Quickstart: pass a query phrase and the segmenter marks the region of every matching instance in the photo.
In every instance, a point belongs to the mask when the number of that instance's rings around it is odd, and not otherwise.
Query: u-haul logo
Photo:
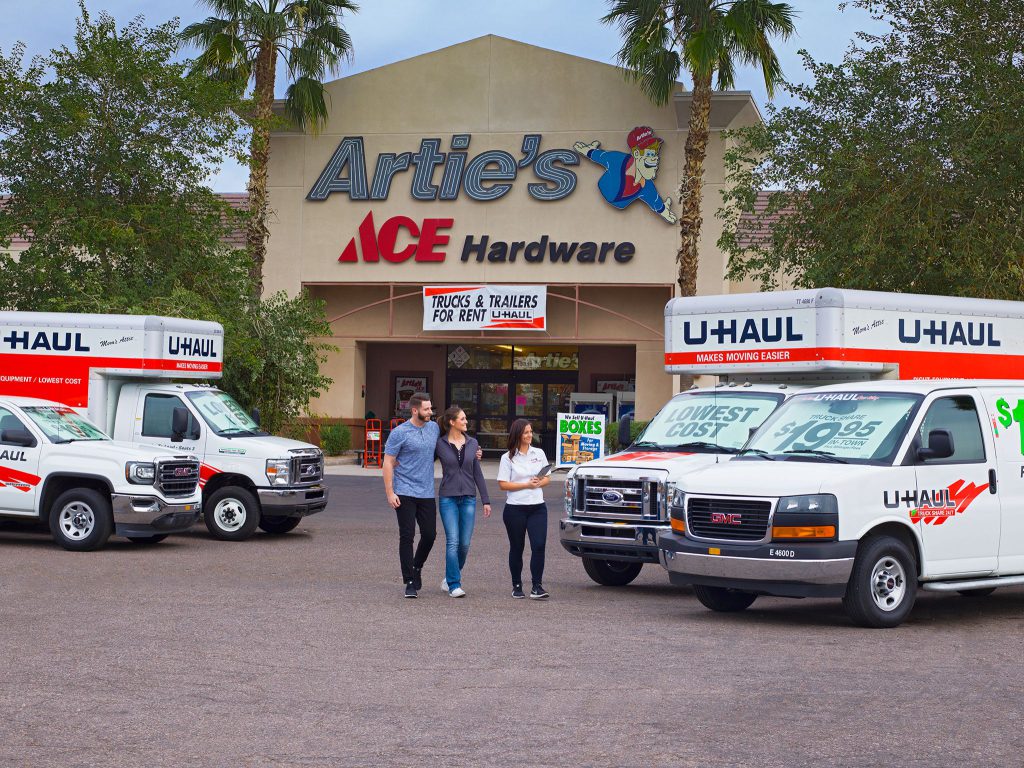
[[[939,525],[944,524],[948,519],[965,512],[974,500],[989,487],[988,483],[980,486],[961,480],[957,480],[946,488],[933,490],[893,491],[891,497],[889,491],[884,491],[883,502],[886,508],[894,509],[904,506],[910,507],[909,514],[912,522]]]
[[[90,351],[90,346],[84,343],[82,333],[78,332],[73,333],[69,332],[49,331],[10,330],[2,335],[0,339],[8,350],[23,350],[34,351],[38,350],[51,351],[65,351],[86,352]]]
[[[901,317],[898,324],[899,341],[905,344],[918,344],[983,347],[1001,347],[1001,341],[995,337],[994,324],[990,322],[930,321],[915,320],[911,322]]]
[[[689,346],[706,344],[710,340],[717,344],[730,344],[794,342],[804,340],[803,334],[795,329],[793,316],[775,317],[749,318],[745,320],[734,319],[720,319],[716,321],[684,321],[682,330],[683,342]]]
[[[167,351],[170,356],[182,356],[212,358],[218,357],[214,339],[188,336],[169,335],[167,339]]]

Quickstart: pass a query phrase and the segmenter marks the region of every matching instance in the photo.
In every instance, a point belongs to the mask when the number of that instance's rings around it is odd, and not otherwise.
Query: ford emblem
[[[620,491],[615,490],[607,490],[602,494],[602,498],[606,503],[615,504],[623,503],[624,497]]]

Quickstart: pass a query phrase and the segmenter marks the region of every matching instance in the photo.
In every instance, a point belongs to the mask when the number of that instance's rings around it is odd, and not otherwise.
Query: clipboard
[[[534,477],[541,479],[548,475],[554,467],[554,464],[549,463],[537,472]]]

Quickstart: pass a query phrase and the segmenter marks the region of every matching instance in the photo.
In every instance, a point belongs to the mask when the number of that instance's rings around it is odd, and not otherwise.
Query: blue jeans
[[[443,496],[439,498],[440,514],[446,537],[446,579],[449,591],[461,586],[461,572],[465,565],[469,549],[475,521],[476,496]]]

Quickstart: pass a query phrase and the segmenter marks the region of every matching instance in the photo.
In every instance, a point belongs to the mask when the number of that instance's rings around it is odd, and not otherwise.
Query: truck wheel
[[[742,611],[749,607],[757,598],[756,594],[748,592],[718,587],[699,585],[694,585],[693,589],[696,596],[703,605],[716,612],[737,612]]]
[[[983,598],[993,594],[997,587],[987,587],[985,588],[980,588],[965,590],[958,590],[958,594],[970,598]]]
[[[588,557],[583,557],[583,567],[590,578],[597,583],[606,586],[623,586],[632,582],[640,574],[643,563],[617,561],[601,560]]]
[[[158,543],[167,538],[167,534],[155,534],[157,535],[145,536],[128,536],[129,541],[141,545],[149,545]]]
[[[51,507],[49,517],[50,529],[55,542],[70,551],[92,551],[103,547],[113,532],[113,523],[111,503],[109,498],[94,490],[87,488],[67,490],[57,498]]]
[[[264,531],[271,534],[283,534],[291,531],[298,525],[302,518],[300,517],[268,516],[263,516],[259,523],[259,527]]]
[[[253,494],[241,487],[222,487],[203,500],[204,517],[207,528],[215,538],[226,541],[241,541],[251,537],[260,522],[260,513],[257,501]]]
[[[915,558],[905,543],[891,536],[881,536],[864,541],[859,548],[843,602],[846,613],[857,625],[874,628],[892,628],[902,623],[910,612],[916,599],[917,583],[917,570]]]

